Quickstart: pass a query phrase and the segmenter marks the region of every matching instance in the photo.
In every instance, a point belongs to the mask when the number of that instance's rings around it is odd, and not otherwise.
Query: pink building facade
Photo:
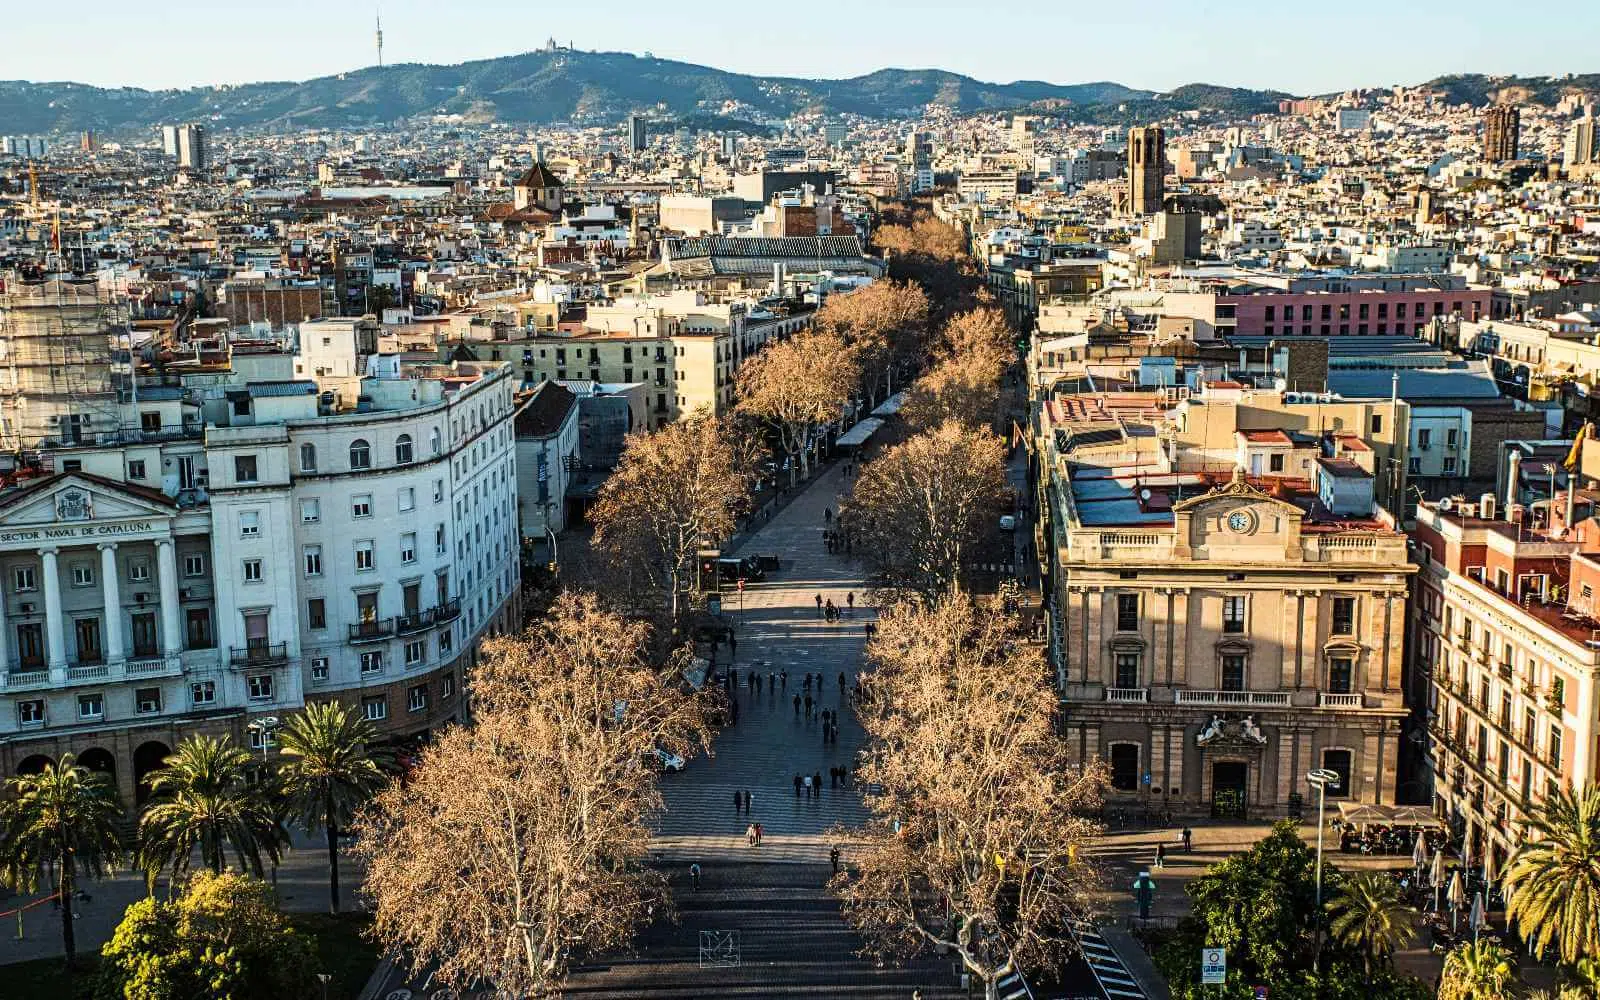
[[[1216,300],[1218,329],[1244,335],[1287,336],[1424,336],[1431,319],[1459,313],[1463,319],[1476,321],[1489,313],[1492,291],[1487,288],[1422,288],[1391,290],[1368,288],[1334,291],[1282,291],[1265,287],[1241,293],[1220,293]]]

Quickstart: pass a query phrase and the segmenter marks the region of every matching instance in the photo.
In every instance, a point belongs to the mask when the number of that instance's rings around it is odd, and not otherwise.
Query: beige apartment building
[[[1464,836],[1467,855],[1477,860],[1492,852],[1499,872],[1517,844],[1520,826],[1532,809],[1557,787],[1583,788],[1596,778],[1596,739],[1600,732],[1600,599],[1600,561],[1593,552],[1600,540],[1600,524],[1592,520],[1592,501],[1577,494],[1578,523],[1567,522],[1563,500],[1506,506],[1487,494],[1470,502],[1459,498],[1419,507],[1414,539],[1420,569],[1411,609],[1418,694],[1428,706],[1428,744],[1436,812]]]
[[[1174,444],[1161,410],[1098,405],[1080,398],[1046,404],[1041,505],[1050,593],[1050,650],[1060,691],[1064,731],[1082,759],[1103,758],[1111,769],[1110,807],[1232,818],[1278,817],[1313,800],[1305,775],[1323,767],[1341,776],[1329,797],[1384,804],[1394,803],[1403,700],[1402,655],[1409,564],[1404,536],[1375,498],[1372,472],[1346,456],[1307,449],[1311,469],[1273,468],[1272,453],[1297,453],[1296,440],[1280,431],[1238,435],[1231,473],[1187,471],[1182,446]]]

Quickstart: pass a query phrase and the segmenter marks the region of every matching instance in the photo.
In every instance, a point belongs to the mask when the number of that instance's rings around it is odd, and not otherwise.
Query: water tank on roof
[[[1485,493],[1480,496],[1479,509],[1482,518],[1486,520],[1494,520],[1496,515],[1497,499],[1496,495],[1492,493]]]

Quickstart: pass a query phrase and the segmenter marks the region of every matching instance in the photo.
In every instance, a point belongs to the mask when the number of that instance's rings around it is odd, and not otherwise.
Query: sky
[[[1351,0],[1311,4],[1301,0],[923,0],[871,0],[847,4],[823,0],[782,6],[738,0],[606,0],[592,5],[501,0],[387,0],[381,4],[385,62],[456,63],[537,49],[551,36],[582,49],[642,53],[754,74],[838,78],[886,67],[946,69],[996,83],[1030,78],[1060,84],[1107,80],[1159,91],[1194,81],[1311,94],[1356,87],[1416,83],[1450,72],[1538,75],[1599,71],[1600,2],[1586,0]],[[10,39],[0,60],[0,79],[69,80],[103,86],[174,87],[312,78],[373,64],[375,5],[347,0],[273,0],[265,4],[226,0],[166,0],[150,5],[118,0],[76,0],[71,4],[8,1],[0,12],[0,36]]]

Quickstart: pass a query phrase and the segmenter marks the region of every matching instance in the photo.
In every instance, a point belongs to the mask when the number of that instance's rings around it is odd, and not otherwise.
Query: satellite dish
[[[1139,492],[1139,496],[1142,502],[1147,502],[1151,499],[1152,493],[1148,488],[1142,488]]]
[[[1438,502],[1438,509],[1447,512],[1453,508],[1454,504],[1451,498],[1444,498]]]

